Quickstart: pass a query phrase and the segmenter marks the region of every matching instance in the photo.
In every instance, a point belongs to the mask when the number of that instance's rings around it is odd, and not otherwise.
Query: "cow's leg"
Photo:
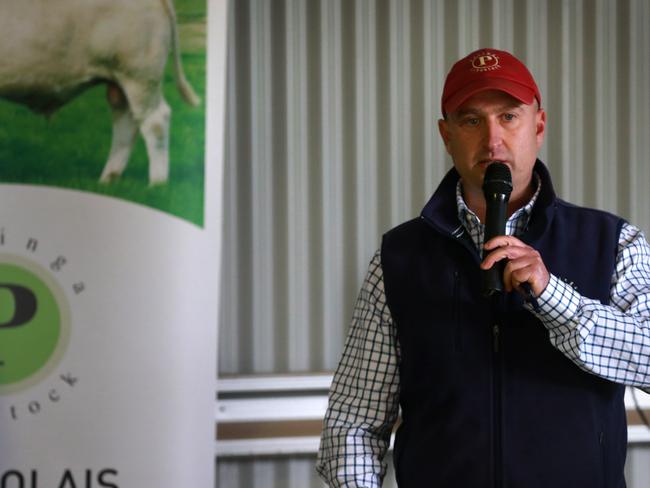
[[[140,132],[145,142],[149,161],[149,185],[164,183],[168,180],[169,168],[168,148],[169,144],[169,130],[171,110],[162,96],[162,88],[160,84],[156,86],[137,80],[130,79],[123,82],[122,86],[129,102],[130,109],[139,127]]]
[[[112,110],[113,125],[112,140],[109,156],[101,175],[100,182],[107,183],[117,178],[121,175],[125,168],[134,145],[137,134],[138,126],[129,108],[129,105],[123,92],[118,86],[111,83],[107,88],[107,97]]]
[[[167,182],[169,173],[169,132],[171,113],[171,109],[161,96],[158,105],[145,116],[140,125],[140,131],[145,141],[149,158],[149,184],[153,185]]]

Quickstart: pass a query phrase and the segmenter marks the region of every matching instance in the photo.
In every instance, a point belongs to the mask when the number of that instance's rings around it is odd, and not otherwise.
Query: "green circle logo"
[[[70,321],[69,307],[62,289],[47,270],[32,262],[16,256],[0,254],[0,394],[18,391],[38,383],[50,373],[62,357],[69,339]]]

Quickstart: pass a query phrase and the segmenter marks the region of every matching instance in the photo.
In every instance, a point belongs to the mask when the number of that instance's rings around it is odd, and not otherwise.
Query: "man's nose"
[[[503,129],[497,120],[488,120],[484,126],[485,128],[485,137],[486,145],[488,149],[493,150],[501,146],[503,139]]]

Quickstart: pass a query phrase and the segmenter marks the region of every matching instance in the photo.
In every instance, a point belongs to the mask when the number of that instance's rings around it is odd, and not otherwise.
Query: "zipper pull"
[[[493,338],[493,349],[495,353],[499,353],[499,339],[500,329],[498,324],[494,324],[492,328]]]

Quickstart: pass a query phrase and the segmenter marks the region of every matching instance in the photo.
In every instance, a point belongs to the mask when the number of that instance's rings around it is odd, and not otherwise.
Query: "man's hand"
[[[515,289],[520,290],[520,284],[527,282],[531,288],[534,295],[538,297],[547,286],[550,276],[538,251],[512,236],[498,236],[485,243],[485,248],[489,253],[481,264],[481,268],[485,270],[490,269],[495,263],[504,259],[508,260],[505,267],[503,279],[505,288],[509,292]]]

